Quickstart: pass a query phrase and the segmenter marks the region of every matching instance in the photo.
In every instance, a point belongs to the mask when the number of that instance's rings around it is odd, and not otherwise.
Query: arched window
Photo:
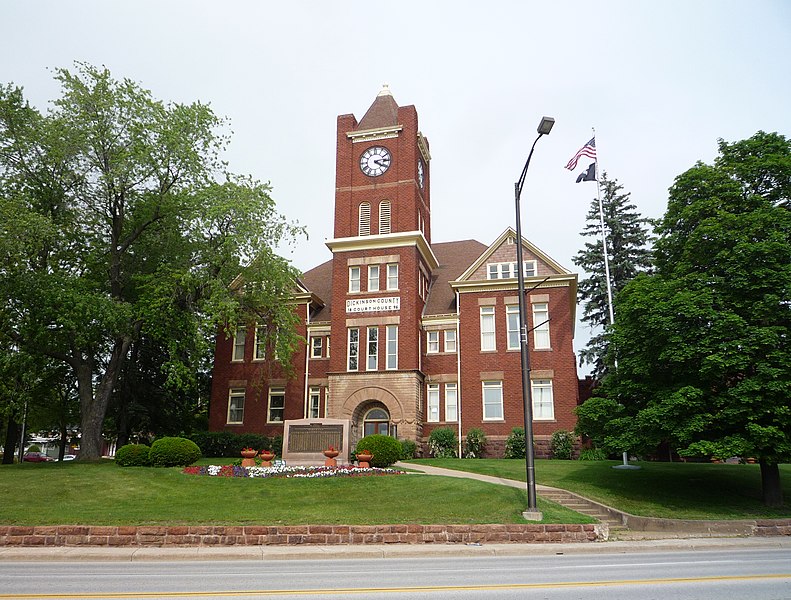
[[[370,235],[370,203],[364,202],[359,205],[358,236],[366,236]]]
[[[387,234],[391,233],[391,204],[389,200],[382,200],[379,205],[379,234]]]
[[[390,424],[389,423],[389,414],[384,408],[378,407],[374,407],[366,412],[363,420],[364,426],[364,436],[375,434],[389,435]]]

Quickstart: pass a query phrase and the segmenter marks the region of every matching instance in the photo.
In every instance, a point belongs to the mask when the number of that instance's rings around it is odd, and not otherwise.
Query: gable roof
[[[440,264],[434,269],[424,312],[425,315],[442,315],[456,312],[455,292],[449,283],[456,279],[486,250],[486,246],[476,240],[464,240],[432,244],[432,248]]]

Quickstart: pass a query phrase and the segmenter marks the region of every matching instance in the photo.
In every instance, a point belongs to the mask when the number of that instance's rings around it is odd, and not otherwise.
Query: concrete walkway
[[[536,490],[539,495],[573,510],[590,516],[610,526],[610,539],[617,541],[632,541],[689,538],[751,536],[756,533],[757,520],[684,520],[636,516],[562,489],[537,484]],[[416,470],[426,474],[470,479],[522,489],[527,488],[524,482],[497,477],[412,463],[399,463],[394,466],[404,469]],[[788,520],[776,520],[780,524],[785,526]]]

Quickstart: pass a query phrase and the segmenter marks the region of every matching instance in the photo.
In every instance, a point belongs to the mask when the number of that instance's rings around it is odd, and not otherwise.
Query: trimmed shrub
[[[465,442],[465,458],[482,458],[487,442],[486,434],[479,428],[472,428],[467,432]]]
[[[150,463],[150,447],[144,444],[129,444],[121,447],[116,450],[115,459],[115,464],[122,467],[133,466],[148,466]]]
[[[37,444],[33,444],[28,447],[27,452],[41,452],[41,447]]]
[[[264,435],[251,433],[239,434],[227,432],[196,432],[187,437],[198,445],[203,456],[212,457],[238,458],[242,449],[246,447],[251,447],[258,450],[267,449],[275,451],[276,455],[282,455],[282,437],[270,438]]]
[[[373,456],[370,466],[384,468],[392,465],[400,459],[402,450],[402,444],[395,438],[381,434],[372,434],[359,440],[356,446],[354,454],[360,453],[363,450],[368,450]]]
[[[188,466],[192,464],[201,457],[201,451],[197,444],[191,440],[178,437],[165,437],[154,441],[149,452],[150,461],[153,466],[163,467],[184,466]]]
[[[448,427],[441,427],[433,430],[429,436],[429,449],[433,457],[440,458],[453,458],[457,457],[458,439],[454,430]]]
[[[589,448],[585,448],[580,451],[579,460],[584,461],[602,461],[607,459],[607,455],[602,449],[595,447],[591,447]]]
[[[551,439],[551,449],[552,457],[556,459],[569,460],[573,459],[574,441],[574,436],[571,432],[563,430],[558,430],[553,433]]]
[[[417,453],[417,445],[415,441],[405,439],[400,442],[402,447],[400,458],[402,460],[407,460],[415,458]]]
[[[504,458],[518,458],[522,459],[526,458],[525,432],[523,427],[514,427],[506,440]]]

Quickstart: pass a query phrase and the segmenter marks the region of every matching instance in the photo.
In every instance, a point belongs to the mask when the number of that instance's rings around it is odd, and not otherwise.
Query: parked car
[[[65,461],[71,461],[76,459],[76,455],[72,454],[65,454],[62,460]]]
[[[23,462],[49,462],[53,460],[46,455],[40,452],[28,452],[23,455]]]

